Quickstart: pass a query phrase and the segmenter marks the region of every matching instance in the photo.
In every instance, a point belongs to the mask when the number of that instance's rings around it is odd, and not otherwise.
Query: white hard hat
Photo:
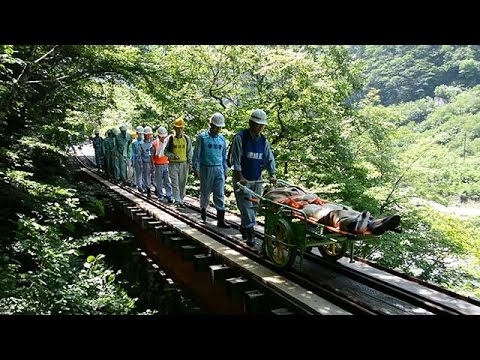
[[[267,125],[266,114],[262,109],[257,109],[253,111],[252,112],[249,120],[261,125]]]
[[[136,132],[142,134],[144,133],[144,128],[141,126],[137,126],[136,128]]]
[[[159,136],[162,137],[164,137],[168,136],[168,133],[165,127],[159,127],[157,131]]]
[[[120,134],[120,130],[117,128],[112,128],[112,131],[114,135],[116,135]]]
[[[119,128],[121,131],[126,131],[127,129],[127,125],[123,123],[122,123]]]
[[[144,134],[153,134],[152,128],[148,126],[147,125],[144,129]]]
[[[210,119],[210,123],[213,124],[218,127],[225,127],[225,119],[223,115],[221,113],[217,112],[213,114]]]

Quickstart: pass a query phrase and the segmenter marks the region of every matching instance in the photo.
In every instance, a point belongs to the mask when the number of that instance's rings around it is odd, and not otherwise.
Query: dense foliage
[[[362,100],[358,102],[360,112],[371,122],[382,121],[391,125],[390,137],[391,142],[385,155],[395,157],[396,163],[390,189],[384,186],[369,189],[385,200],[385,204],[396,204],[402,206],[402,222],[407,230],[403,235],[381,237],[390,242],[378,242],[374,252],[368,244],[362,250],[364,256],[375,258],[385,265],[400,269],[425,279],[434,280],[458,291],[463,288],[467,293],[479,296],[479,267],[478,246],[480,239],[478,228],[479,217],[459,218],[428,207],[412,207],[410,200],[420,197],[448,206],[468,206],[477,209],[480,198],[479,95],[480,74],[478,70],[479,46],[356,46],[349,49],[357,60],[365,66],[364,74],[367,81]]]
[[[45,314],[128,314],[134,305],[134,301],[114,282],[118,273],[107,267],[102,259],[104,255],[90,256],[84,250],[85,246],[102,241],[120,240],[124,237],[119,233],[92,233],[90,222],[103,214],[103,203],[94,197],[90,187],[78,185],[73,188],[71,180],[56,179],[41,179],[28,172],[16,170],[7,170],[0,174],[2,178],[2,191],[0,196],[5,207],[3,211],[10,217],[9,222],[1,222],[2,242],[0,253],[0,313]]]
[[[81,137],[99,123],[99,114],[110,106],[113,96],[104,90],[103,83],[117,81],[129,82],[137,66],[129,55],[136,49],[117,47],[57,46],[0,46],[0,194],[2,206],[2,219],[0,223],[0,312],[28,314],[127,314],[133,308],[134,302],[116,282],[116,273],[105,265],[103,255],[91,256],[83,250],[86,245],[97,242],[123,238],[119,233],[93,233],[90,223],[103,214],[103,203],[94,197],[90,189],[74,181],[66,166],[66,151],[70,140]]]

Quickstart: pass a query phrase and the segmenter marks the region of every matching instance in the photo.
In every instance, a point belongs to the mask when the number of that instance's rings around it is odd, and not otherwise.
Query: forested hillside
[[[480,172],[479,168],[480,150],[479,143],[480,131],[479,118],[480,102],[478,97],[480,81],[480,46],[421,46],[409,45],[407,46],[358,46],[350,47],[351,52],[363,65],[366,84],[362,92],[372,105],[376,106],[384,120],[394,125],[396,130],[392,149],[396,154],[402,168],[407,170],[402,180],[403,187],[412,188],[415,194],[446,204],[480,200]]]
[[[374,88],[379,90],[382,105],[389,105],[418,100],[423,98],[441,94],[436,94],[436,88],[441,85],[452,86],[464,89],[472,87],[480,83],[480,46],[476,45],[468,46],[444,45],[358,45],[349,47],[355,59],[363,59],[367,65],[364,74],[366,80],[364,93],[368,93],[370,89]]]
[[[409,184],[415,188],[420,196],[432,199],[444,204],[450,204],[480,201],[480,85],[448,99],[447,104],[435,106],[430,98],[431,108],[423,121],[411,121],[399,127],[399,136],[396,146],[399,153],[408,162],[412,163],[409,173]],[[392,109],[405,119],[405,114],[410,106],[416,106],[408,103],[395,106]]]
[[[433,277],[436,281],[448,283],[453,288],[471,288],[478,297],[479,273],[480,245],[479,218],[460,219],[454,215],[439,212],[430,207],[410,207],[411,202],[419,197],[446,205],[480,207],[480,127],[479,122],[480,46],[426,45],[384,46],[350,46],[349,49],[356,64],[362,66],[365,85],[361,92],[354,95],[350,100],[358,108],[360,116],[371,123],[383,123],[391,127],[389,134],[390,142],[383,152],[383,156],[395,159],[395,177],[391,187],[373,187],[369,190],[386,199],[385,204],[392,202],[404,207],[402,224],[411,221],[412,229],[404,234],[399,242],[396,238],[391,243],[366,244],[363,249],[364,256],[378,259],[381,263],[396,267],[405,268],[405,272],[420,273],[420,277]],[[451,256],[458,251],[457,256]]]

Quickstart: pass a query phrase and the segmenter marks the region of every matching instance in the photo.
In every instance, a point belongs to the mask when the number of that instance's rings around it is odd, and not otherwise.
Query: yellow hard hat
[[[176,119],[173,123],[174,128],[175,127],[184,128],[185,126],[185,121],[181,118]]]
[[[137,134],[136,131],[131,131],[131,133],[130,134],[132,139],[136,139],[137,138]]]

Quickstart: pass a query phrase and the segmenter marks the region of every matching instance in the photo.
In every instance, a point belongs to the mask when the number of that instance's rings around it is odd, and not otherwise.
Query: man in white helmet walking
[[[165,127],[159,127],[158,131],[158,136],[153,142],[153,164],[155,168],[155,175],[154,180],[158,198],[163,201],[164,196],[168,203],[174,203],[172,188],[170,179],[169,174],[169,161],[168,157],[164,153],[167,143],[168,133]],[[165,188],[165,194],[163,191]]]
[[[212,115],[209,121],[209,125],[210,129],[204,131],[197,136],[193,157],[193,169],[195,174],[200,180],[200,196],[201,218],[206,223],[206,210],[209,204],[210,195],[213,191],[213,200],[217,213],[217,227],[227,228],[231,227],[225,223],[224,190],[225,181],[227,176],[226,151],[226,141],[223,135],[220,134],[220,130],[225,126],[225,120],[223,115],[217,112]]]
[[[261,180],[263,170],[266,169],[270,176],[270,182],[276,185],[276,168],[274,156],[271,150],[269,142],[261,132],[267,124],[266,113],[261,109],[257,109],[251,112],[249,120],[249,128],[243,130],[236,134],[232,142],[233,185],[237,204],[241,214],[241,225],[240,230],[243,239],[247,239],[247,246],[255,246],[254,227],[256,223],[256,211],[251,201],[248,200],[249,196],[238,190],[237,181],[254,191],[258,194],[262,194],[262,184],[256,183],[256,181]]]
[[[135,184],[139,192],[143,192],[142,167],[142,163],[140,151],[140,143],[143,142],[144,128],[141,126],[137,126],[136,129],[137,137],[132,143],[132,147],[131,151],[130,160],[133,166],[134,170]]]
[[[122,182],[126,184],[127,174],[127,161],[128,143],[130,140],[130,135],[127,131],[127,124],[121,124],[119,128],[120,131],[116,134],[115,139],[116,149],[115,147],[116,153],[116,157],[117,179]]]
[[[153,133],[152,129],[149,125],[144,128],[144,140],[140,144],[139,148],[140,150],[140,156],[142,164],[142,174],[143,188],[147,193],[147,197],[151,196],[152,175],[153,167],[153,162],[152,158],[153,154],[153,141],[152,137]]]

